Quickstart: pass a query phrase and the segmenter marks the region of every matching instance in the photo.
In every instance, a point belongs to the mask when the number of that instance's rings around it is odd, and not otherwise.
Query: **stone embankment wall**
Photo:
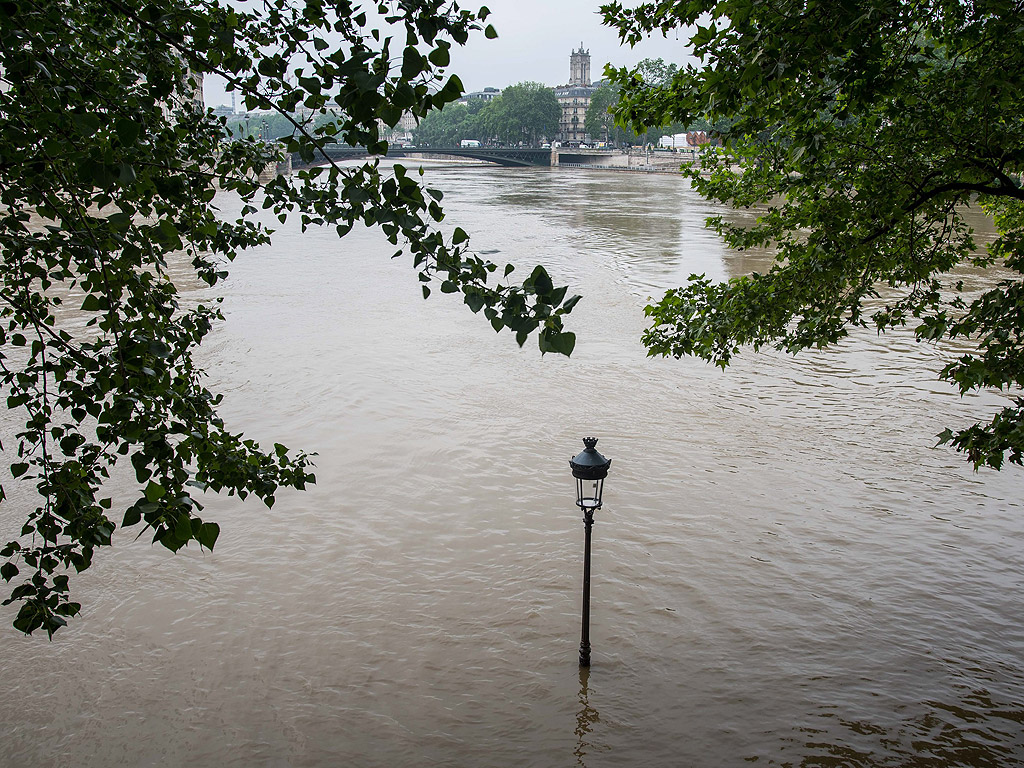
[[[624,150],[611,154],[606,151],[592,151],[573,149],[558,149],[553,151],[552,165],[561,167],[600,170],[615,170],[641,172],[656,172],[671,173],[678,172],[681,165],[699,160],[699,151],[686,149],[674,150],[652,150],[634,149]]]

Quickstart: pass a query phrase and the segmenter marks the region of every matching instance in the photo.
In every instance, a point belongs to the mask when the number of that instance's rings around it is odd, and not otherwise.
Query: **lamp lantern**
[[[587,510],[594,511],[601,508],[604,481],[607,476],[611,461],[596,450],[597,438],[588,437],[583,440],[586,449],[570,460],[570,466],[577,485],[577,505],[586,512]]]

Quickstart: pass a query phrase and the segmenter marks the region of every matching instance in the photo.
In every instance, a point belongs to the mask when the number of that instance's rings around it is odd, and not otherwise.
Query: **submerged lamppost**
[[[577,488],[577,504],[584,512],[585,536],[585,546],[582,615],[582,634],[579,655],[580,666],[589,667],[591,649],[589,639],[591,535],[595,511],[601,508],[604,479],[606,478],[611,462],[596,450],[597,438],[588,437],[583,440],[586,449],[569,461]]]

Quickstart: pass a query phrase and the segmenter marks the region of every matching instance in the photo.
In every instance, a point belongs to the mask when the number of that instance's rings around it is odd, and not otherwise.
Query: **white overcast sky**
[[[663,58],[667,62],[682,63],[686,58],[686,37],[680,34],[679,39],[657,35],[632,48],[620,46],[616,31],[602,25],[598,9],[603,0],[475,0],[459,4],[474,9],[484,4],[493,12],[487,20],[498,30],[499,38],[489,41],[479,33],[473,36],[465,47],[453,46],[450,72],[458,74],[468,92],[490,87],[502,88],[528,79],[552,86],[566,83],[569,76],[569,55],[582,44],[591,53],[591,76],[595,81],[601,78],[605,62],[620,66],[634,64],[644,58]],[[205,93],[207,105],[230,104],[230,97],[225,94],[222,83],[216,77],[206,77]]]

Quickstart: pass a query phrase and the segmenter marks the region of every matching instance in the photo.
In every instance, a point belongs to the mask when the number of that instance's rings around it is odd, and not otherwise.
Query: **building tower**
[[[591,63],[589,50],[584,50],[581,42],[580,49],[572,51],[570,58],[570,79],[568,84],[571,86],[579,86],[588,87],[591,85],[590,72],[590,67]]]
[[[571,145],[583,142],[587,139],[585,124],[586,111],[592,95],[596,89],[591,83],[590,76],[591,60],[589,50],[584,50],[582,42],[578,50],[572,50],[570,58],[570,80],[566,85],[558,86],[554,90],[562,110],[557,139],[562,142]]]

